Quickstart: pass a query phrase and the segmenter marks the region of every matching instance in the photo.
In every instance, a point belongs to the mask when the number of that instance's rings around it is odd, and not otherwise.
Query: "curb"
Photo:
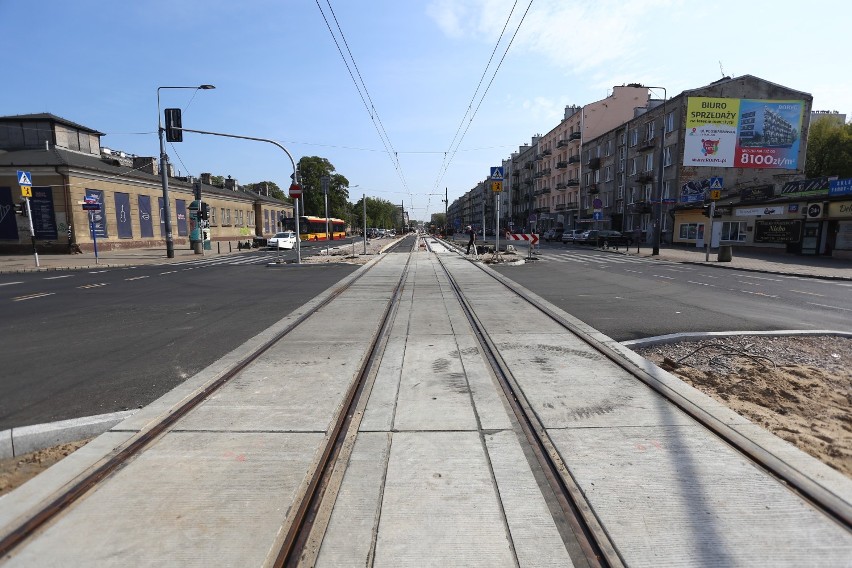
[[[16,428],[0,431],[0,459],[14,457],[66,443],[75,442],[100,435],[130,416],[138,410],[130,410],[53,422]]]
[[[852,339],[852,332],[848,332],[833,330],[779,330],[777,331],[741,331],[719,332],[687,332],[670,334],[620,342],[624,346],[632,349],[658,345],[675,343],[685,341],[699,341],[705,339],[725,337],[753,336],[760,337],[795,337],[818,336],[834,336]]]

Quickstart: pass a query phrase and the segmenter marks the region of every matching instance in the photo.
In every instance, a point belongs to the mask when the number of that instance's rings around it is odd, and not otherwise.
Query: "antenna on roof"
[[[723,67],[721,60],[719,62],[720,71],[723,79],[724,78],[727,77],[726,76],[724,72]]]

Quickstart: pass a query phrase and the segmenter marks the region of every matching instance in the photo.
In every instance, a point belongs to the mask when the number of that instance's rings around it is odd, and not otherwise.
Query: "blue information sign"
[[[829,186],[829,196],[839,196],[852,194],[852,178],[848,179],[831,180]]]

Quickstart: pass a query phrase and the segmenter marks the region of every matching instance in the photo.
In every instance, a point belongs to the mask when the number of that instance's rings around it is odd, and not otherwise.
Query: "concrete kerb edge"
[[[44,449],[60,444],[75,442],[94,437],[109,431],[137,431],[138,427],[126,428],[123,424],[142,411],[139,409],[131,410],[14,428],[0,431],[0,459],[9,458]],[[268,328],[262,331],[227,354],[221,357],[173,389],[145,407],[149,412],[154,405],[164,406],[163,411],[157,415],[166,415],[176,403],[169,395],[178,392],[183,393],[178,402],[205,388],[219,377],[222,371],[221,367],[228,367],[230,361],[242,359],[255,348],[284,328],[306,311],[329,296],[334,289],[351,280],[380,260],[377,256]]]
[[[677,333],[620,342],[624,346],[630,348],[641,348],[656,345],[675,343],[687,341],[698,341],[708,339],[744,336],[777,337],[831,336],[844,337],[852,339],[852,332],[847,332],[835,330],[778,330],[774,331],[736,331],[714,332],[691,332]]]
[[[531,291],[523,290],[526,295],[556,313],[594,339],[608,346],[624,359],[628,367],[638,367],[650,374],[657,382],[681,396],[690,403],[700,407],[718,423],[726,425],[757,446],[770,453],[815,483],[845,502],[847,506],[852,507],[852,480],[841,473],[749,420],[633,351],[626,345],[618,342],[575,317],[567,313]],[[484,264],[479,267],[495,276],[514,290],[518,285]],[[829,332],[840,336],[852,337],[852,333],[842,332]],[[826,334],[817,330],[809,330],[800,334]]]
[[[0,432],[0,459],[15,457],[61,444],[75,442],[94,437],[101,434],[134,414],[137,410],[130,410],[78,418],[9,429]]]

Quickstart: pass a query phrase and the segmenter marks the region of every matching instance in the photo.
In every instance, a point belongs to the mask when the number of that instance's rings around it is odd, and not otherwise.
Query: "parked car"
[[[580,242],[597,246],[604,248],[624,246],[628,245],[628,238],[618,231],[610,230],[588,230],[580,237]]]
[[[579,240],[584,231],[577,229],[573,229],[565,232],[561,235],[561,240],[563,244],[572,243]]]
[[[294,248],[296,243],[296,239],[295,232],[291,231],[286,231],[277,233],[267,241],[267,248],[279,250],[290,250]]]
[[[549,229],[542,235],[542,239],[548,242],[554,241],[560,239],[562,234],[561,230],[553,229]]]

